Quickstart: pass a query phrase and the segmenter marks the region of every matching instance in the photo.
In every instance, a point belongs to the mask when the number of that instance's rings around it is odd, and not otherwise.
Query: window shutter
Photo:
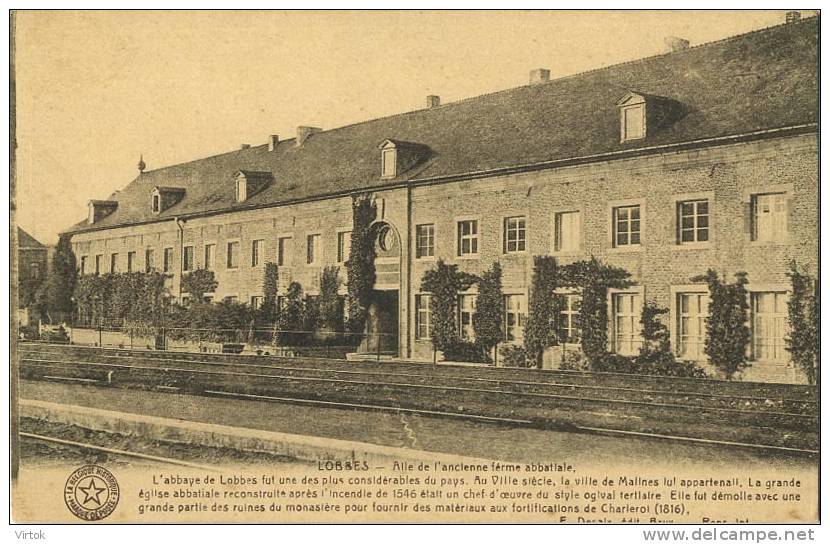
[[[753,199],[750,197],[749,201],[744,204],[744,231],[746,235],[750,240],[754,240],[752,229],[753,231],[752,205]]]
[[[787,237],[791,231],[791,223],[793,216],[794,198],[794,194],[787,194],[786,203],[786,214],[784,223],[785,229],[784,233]]]

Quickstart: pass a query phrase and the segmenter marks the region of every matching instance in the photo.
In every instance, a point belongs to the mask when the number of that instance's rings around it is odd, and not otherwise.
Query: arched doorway
[[[375,282],[370,305],[367,312],[366,335],[358,351],[398,356],[400,271],[401,240],[396,228],[388,222],[380,221],[373,225],[375,260]]]

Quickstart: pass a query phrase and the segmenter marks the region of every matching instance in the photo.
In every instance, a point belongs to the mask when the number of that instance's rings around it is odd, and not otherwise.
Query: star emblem
[[[85,496],[82,502],[85,506],[89,501],[94,501],[99,506],[101,506],[100,494],[106,490],[106,487],[99,487],[95,485],[95,478],[93,477],[89,479],[89,484],[85,487],[78,486],[78,488]]]

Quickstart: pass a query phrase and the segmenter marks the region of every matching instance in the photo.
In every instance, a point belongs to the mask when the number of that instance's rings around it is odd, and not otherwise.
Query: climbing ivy
[[[789,333],[786,339],[786,349],[790,352],[793,362],[804,372],[809,384],[817,384],[820,372],[819,347],[819,297],[815,281],[810,275],[799,270],[796,264],[793,260],[789,266],[788,273],[791,283],[791,292],[788,302],[788,313]]]
[[[476,281],[476,277],[470,274],[459,271],[457,264],[449,265],[439,258],[435,268],[424,273],[421,283],[421,290],[431,294],[432,330],[431,339],[435,350],[444,351],[458,341],[456,322],[457,299],[459,293],[467,290]]]
[[[497,344],[503,340],[503,332],[502,328],[504,307],[502,287],[502,272],[499,262],[494,262],[490,270],[483,273],[478,279],[478,294],[476,302],[476,311],[473,316],[473,325],[476,342],[486,353],[490,353]]]
[[[375,281],[375,269],[374,262],[375,254],[372,224],[376,218],[376,208],[372,196],[368,194],[354,196],[352,205],[353,211],[353,224],[349,257],[346,264],[347,278],[348,328],[350,332],[358,334],[362,333],[364,329],[368,308],[371,302],[372,292]]]
[[[547,347],[560,344],[556,335],[561,309],[561,297],[556,296],[556,289],[561,286],[556,260],[550,256],[534,256],[534,264],[527,318],[524,333],[524,346],[527,354],[528,362],[541,368],[544,351]]]
[[[204,294],[214,292],[218,286],[215,276],[213,271],[205,269],[197,269],[187,273],[182,276],[182,291],[188,293],[194,302],[200,302],[204,299]]]

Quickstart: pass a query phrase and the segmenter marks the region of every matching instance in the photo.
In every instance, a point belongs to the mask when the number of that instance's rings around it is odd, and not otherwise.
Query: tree
[[[51,317],[56,320],[66,319],[72,314],[73,308],[72,296],[77,282],[76,260],[71,245],[71,236],[62,234],[59,239],[46,282],[46,308]]]
[[[277,336],[277,340],[280,345],[295,345],[299,343],[302,337],[302,331],[304,324],[304,314],[303,291],[302,286],[296,282],[292,282],[288,287],[284,303],[278,317],[279,334]]]
[[[815,281],[807,273],[799,271],[795,261],[791,261],[788,272],[792,288],[788,303],[788,316],[789,332],[786,339],[786,348],[791,355],[793,361],[805,374],[809,384],[818,383],[819,369],[819,310],[818,293],[815,287]]]
[[[478,280],[478,296],[476,302],[476,311],[473,317],[473,325],[476,341],[485,352],[491,352],[503,338],[502,326],[504,318],[504,305],[501,279],[502,274],[499,262],[494,262],[490,270],[484,272]]]
[[[607,351],[608,311],[607,295],[610,288],[622,289],[631,286],[630,275],[625,269],[604,264],[592,256],[590,260],[578,261],[561,267],[562,285],[577,288],[581,291],[581,300],[577,323],[581,331],[581,347],[583,352],[593,363],[603,357]]]
[[[431,293],[432,331],[432,344],[436,350],[443,351],[459,340],[456,325],[456,311],[458,294],[468,289],[476,280],[475,276],[458,270],[458,265],[446,265],[443,260],[439,258],[435,269],[425,271],[421,283],[421,290]]]
[[[319,315],[318,324],[319,328],[332,332],[342,332],[343,328],[343,314],[340,297],[338,293],[340,284],[339,273],[338,267],[334,266],[328,266],[323,269],[320,279],[320,295],[318,301],[318,311]]]
[[[264,322],[271,322],[276,320],[277,300],[279,284],[279,272],[277,264],[273,262],[266,262],[264,267],[263,282],[263,303],[260,309],[260,313]]]
[[[359,335],[364,332],[365,323],[375,281],[375,269],[374,262],[375,254],[372,224],[376,217],[376,207],[371,195],[365,194],[353,197],[353,227],[352,231],[349,258],[346,264],[347,273],[348,303],[348,331]]]
[[[182,291],[190,294],[192,300],[200,303],[203,299],[205,293],[214,292],[219,285],[215,278],[213,271],[205,269],[197,269],[182,276]]]
[[[556,333],[561,310],[561,301],[555,292],[560,283],[556,261],[552,256],[534,256],[534,266],[531,284],[528,314],[524,331],[524,345],[528,359],[541,369],[544,350],[548,347],[559,343]]]
[[[712,364],[722,372],[728,380],[748,366],[747,354],[750,338],[750,331],[748,325],[747,281],[746,272],[735,273],[735,283],[728,284],[718,276],[716,271],[709,269],[705,275],[692,278],[694,282],[706,281],[710,298],[704,351]]]

